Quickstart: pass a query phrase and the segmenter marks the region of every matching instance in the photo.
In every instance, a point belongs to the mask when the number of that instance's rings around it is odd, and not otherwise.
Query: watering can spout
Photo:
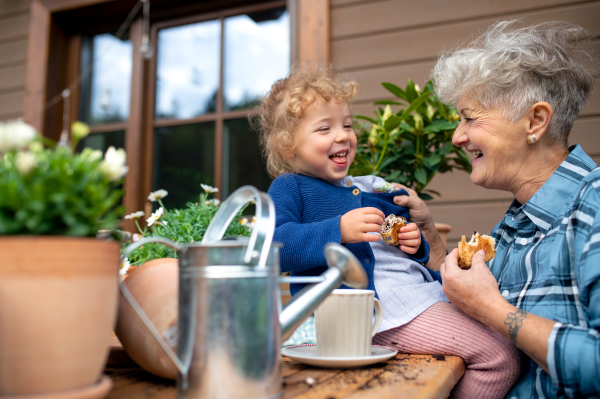
[[[324,251],[329,269],[322,274],[323,280],[316,284],[312,284],[307,286],[298,293],[285,307],[280,315],[280,320],[282,335],[282,342],[288,339],[306,318],[311,315],[314,311],[327,297],[332,291],[343,284],[349,287],[356,288],[366,288],[368,282],[366,274],[361,264],[351,252],[341,245],[334,243],[330,243],[325,246]]]

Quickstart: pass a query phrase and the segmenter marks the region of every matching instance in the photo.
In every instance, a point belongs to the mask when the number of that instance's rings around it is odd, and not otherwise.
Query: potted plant
[[[118,188],[127,169],[125,151],[110,147],[105,155],[87,148],[77,155],[74,150],[78,141],[90,132],[84,124],[74,124],[72,131],[73,141],[70,145],[58,146],[37,134],[31,126],[18,120],[0,124],[0,255],[0,373],[0,396],[20,395],[25,398],[41,394],[55,394],[57,398],[69,395],[99,397],[109,392],[112,383],[108,377],[101,378],[108,352],[108,338],[116,315],[119,254],[120,245],[113,240],[103,240],[94,238],[100,229],[115,229],[123,211],[120,202],[123,192]]]
[[[161,244],[149,243],[138,248],[127,258],[123,259],[121,273],[129,290],[159,332],[174,348],[177,344],[177,328],[178,268],[176,251]],[[124,218],[134,220],[139,232],[133,235],[133,241],[149,236],[161,237],[171,240],[175,243],[200,243],[207,228],[220,205],[219,199],[207,198],[219,189],[202,184],[204,192],[195,203],[189,202],[184,209],[167,209],[161,200],[169,194],[164,190],[158,190],[149,194],[148,199],[152,202],[158,202],[159,208],[146,219],[146,225],[143,229],[138,222],[145,216],[142,211],[129,214]],[[177,371],[159,348],[147,329],[137,317],[127,301],[121,296],[115,332],[128,355],[139,365],[147,371],[165,378],[176,379]],[[250,236],[252,222],[238,214],[238,222],[230,225],[226,232],[226,236]]]
[[[464,150],[452,144],[452,136],[460,118],[455,109],[440,102],[436,97],[429,81],[423,91],[409,79],[405,89],[391,83],[382,83],[383,87],[398,99],[376,101],[374,105],[383,106],[376,109],[374,118],[359,115],[355,117],[367,123],[357,125],[357,134],[358,144],[355,159],[348,173],[355,175],[374,175],[379,176],[390,182],[400,183],[416,191],[421,198],[426,200],[433,199],[432,195],[441,195],[437,192],[426,188],[436,173],[445,173],[455,169],[471,172],[471,162]],[[451,230],[449,225],[437,224],[438,230],[446,234]],[[397,107],[397,112],[392,111],[392,107]]]

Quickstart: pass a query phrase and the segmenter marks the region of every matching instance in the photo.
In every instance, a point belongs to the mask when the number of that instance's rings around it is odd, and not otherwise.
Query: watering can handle
[[[256,222],[252,232],[244,259],[244,263],[249,264],[254,259],[258,258],[258,266],[265,267],[269,253],[275,228],[275,209],[273,201],[268,194],[260,191],[254,187],[248,185],[238,189],[233,193],[223,202],[214,216],[203,237],[202,245],[220,241],[223,237],[232,220],[243,207],[252,200],[255,200],[256,206]]]
[[[156,342],[185,379],[187,376],[187,368],[179,358],[151,321],[137,302],[127,287],[126,280],[123,280],[119,285],[121,292],[134,311],[137,316],[150,332]],[[126,259],[136,249],[145,244],[152,243],[160,243],[180,252],[184,249],[171,241],[160,237],[148,237],[137,241],[125,248],[122,257]]]

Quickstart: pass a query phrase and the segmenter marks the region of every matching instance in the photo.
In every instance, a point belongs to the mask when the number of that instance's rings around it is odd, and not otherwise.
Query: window
[[[136,200],[125,200],[127,207],[147,205],[147,192],[165,188],[169,193],[164,202],[167,207],[182,207],[189,201],[195,202],[202,190],[199,183],[219,187],[219,197],[224,198],[243,185],[251,184],[266,192],[271,182],[260,153],[257,133],[250,130],[247,119],[259,96],[266,94],[271,85],[289,72],[291,55],[290,18],[284,0],[178,19],[158,21],[151,24],[151,42],[155,50],[153,58],[146,62],[137,62],[141,21],[134,22],[126,38],[120,39],[109,33],[81,37],[80,72],[82,76],[80,88],[78,118],[91,126],[92,133],[80,145],[105,151],[109,146],[126,147],[130,159],[135,159],[138,165],[135,189]],[[133,139],[130,134],[138,134],[139,138]],[[132,168],[127,178],[132,178]]]

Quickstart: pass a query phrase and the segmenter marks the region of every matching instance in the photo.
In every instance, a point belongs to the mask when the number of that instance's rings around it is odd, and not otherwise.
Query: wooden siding
[[[404,86],[409,77],[423,88],[440,52],[454,48],[496,21],[517,18],[530,22],[564,20],[581,25],[600,38],[600,1],[556,0],[458,0],[452,1],[426,0],[417,2],[408,0],[331,0],[331,61],[343,68],[360,83],[361,91],[353,106],[354,113],[370,116],[373,112],[372,101],[393,97],[379,84],[385,81]],[[502,217],[512,200],[512,195],[506,192],[486,189],[473,185],[465,171],[436,175],[429,187],[441,193],[441,197],[428,202],[435,221],[452,225],[453,229],[449,234],[448,249],[454,248],[461,235],[468,235],[474,231],[489,232]],[[570,139],[571,144],[579,143],[598,162],[600,158],[600,89],[598,89],[575,123]],[[592,43],[596,54],[600,54],[600,39]],[[600,79],[595,86],[600,88]]]
[[[27,38],[29,23],[29,8],[30,0],[0,0],[0,121],[23,116],[23,104],[25,92],[25,70],[27,51]]]

